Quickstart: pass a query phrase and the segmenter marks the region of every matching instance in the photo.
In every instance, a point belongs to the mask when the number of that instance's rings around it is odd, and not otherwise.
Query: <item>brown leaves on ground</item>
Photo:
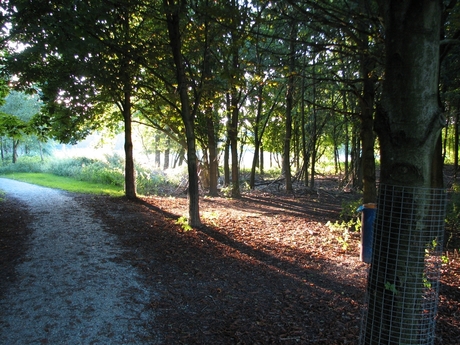
[[[326,221],[336,221],[342,200],[352,198],[351,194],[323,192],[293,196],[251,193],[238,200],[222,198],[204,198],[199,201],[203,228],[185,231],[176,222],[179,217],[187,215],[187,198],[149,197],[133,203],[121,198],[79,196],[80,204],[88,206],[107,224],[107,230],[116,234],[126,249],[125,255],[117,260],[127,260],[141,271],[154,294],[148,307],[157,313],[149,326],[152,332],[160,335],[164,344],[354,344],[358,342],[368,265],[359,261],[359,233],[350,233],[346,250],[340,238],[343,234],[326,226]],[[458,255],[451,254],[450,263],[443,266],[443,271],[437,331],[437,344],[457,344],[460,337],[459,310],[460,292],[459,287],[460,267]],[[1,223],[0,234],[0,275],[10,274],[15,261],[19,256],[28,234],[24,227],[28,220],[26,212],[17,204],[2,202],[0,212]]]
[[[152,298],[151,306],[158,314],[151,327],[161,334],[166,344],[354,344],[358,342],[368,265],[359,261],[359,233],[351,233],[345,250],[340,238],[343,234],[326,226],[327,221],[337,220],[342,200],[352,197],[345,193],[338,194],[328,193],[298,196],[284,196],[259,193],[251,193],[238,200],[223,198],[202,198],[200,204],[203,228],[185,231],[176,222],[179,217],[187,215],[187,198],[148,197],[137,203],[129,203],[118,199],[96,198],[97,209],[110,225],[108,230],[116,233],[130,250],[127,258],[142,271],[152,289],[159,293]],[[459,305],[458,258],[451,258],[450,263],[444,267],[437,339],[438,344],[457,344],[460,336],[458,321]]]

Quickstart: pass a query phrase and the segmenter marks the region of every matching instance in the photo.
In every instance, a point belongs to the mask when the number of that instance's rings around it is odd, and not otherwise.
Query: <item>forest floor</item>
[[[105,223],[105,231],[115,235],[126,250],[120,260],[128,262],[139,271],[146,284],[156,292],[147,306],[156,314],[153,333],[160,334],[163,344],[357,344],[365,296],[368,265],[359,260],[360,233],[351,232],[347,235],[325,224],[339,219],[342,203],[358,199],[357,195],[337,189],[337,180],[333,178],[321,178],[314,193],[302,188],[290,195],[268,188],[243,194],[241,200],[221,197],[199,199],[203,227],[187,231],[177,222],[178,217],[187,216],[187,197],[146,197],[137,202],[103,196],[73,195],[78,203],[92,210],[94,217]],[[458,344],[460,337],[460,258],[458,252],[449,252],[449,262],[443,265],[436,333],[436,344]],[[28,222],[27,211],[21,205],[11,200],[1,203],[0,254],[0,275],[14,280],[15,265],[27,246]],[[22,231],[5,232],[8,228]]]

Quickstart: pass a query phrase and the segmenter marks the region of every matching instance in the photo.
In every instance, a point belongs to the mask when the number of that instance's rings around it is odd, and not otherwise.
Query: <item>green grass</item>
[[[123,196],[124,192],[120,187],[104,184],[100,184],[81,181],[66,177],[58,176],[47,173],[10,173],[0,176],[3,177],[8,178],[29,183],[52,188],[60,189],[72,192],[87,194],[101,194],[113,196]]]

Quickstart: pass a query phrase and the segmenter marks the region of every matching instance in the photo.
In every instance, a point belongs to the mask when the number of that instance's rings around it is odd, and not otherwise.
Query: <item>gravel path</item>
[[[33,232],[30,238],[25,256],[16,269],[17,280],[7,289],[4,300],[0,300],[0,344],[155,344],[160,343],[159,338],[152,329],[155,315],[148,306],[154,294],[142,283],[138,272],[131,266],[123,261],[123,249],[118,245],[116,237],[104,231],[104,224],[92,216],[92,212],[78,204],[69,193],[6,179],[0,178],[0,190],[6,191],[6,198],[14,198],[27,205],[34,222],[29,225]]]

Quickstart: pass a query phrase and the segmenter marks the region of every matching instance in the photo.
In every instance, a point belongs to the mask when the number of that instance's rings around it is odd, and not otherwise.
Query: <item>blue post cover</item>
[[[362,212],[361,227],[361,251],[360,255],[361,261],[367,263],[371,263],[372,253],[373,236],[374,228],[374,224],[376,213],[376,204],[364,204],[358,208],[358,211]]]

